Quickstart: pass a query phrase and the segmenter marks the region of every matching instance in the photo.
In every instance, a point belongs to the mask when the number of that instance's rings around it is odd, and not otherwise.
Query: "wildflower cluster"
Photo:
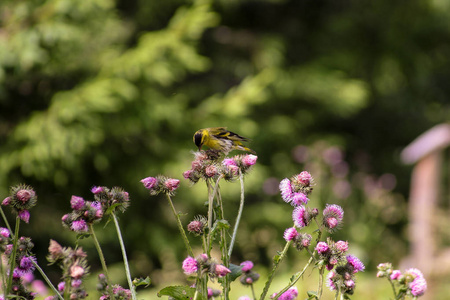
[[[100,221],[105,213],[119,210],[123,212],[129,205],[129,196],[127,192],[117,186],[111,189],[104,187],[96,187],[91,188],[91,191],[94,195],[94,201],[88,201],[78,196],[73,195],[70,201],[71,207],[73,210],[70,214],[65,214],[62,218],[63,225],[73,231],[80,233],[85,233],[89,230],[88,226]]]
[[[89,230],[88,226],[92,224],[101,220],[104,214],[101,203],[97,201],[87,201],[80,197],[76,196],[72,196],[70,201],[71,207],[73,209],[72,213],[66,214],[62,217],[62,222],[64,226],[75,232],[80,233],[85,233]]]
[[[399,270],[394,270],[391,263],[383,263],[378,265],[377,269],[378,269],[377,277],[381,278],[386,277],[391,283],[393,287],[394,292],[396,299],[401,299],[406,296],[418,297],[424,295],[427,288],[427,283],[421,271],[416,268],[409,268],[403,273]]]
[[[117,284],[112,286],[112,290],[113,298],[117,300],[127,300],[132,299],[132,294],[130,290],[126,289],[121,286]],[[98,284],[97,289],[102,292],[102,295],[99,300],[107,300],[112,299],[108,292],[108,282],[106,276],[103,274],[99,274],[98,279],[99,283]]]
[[[20,219],[26,223],[30,222],[29,221],[30,216],[29,209],[36,205],[37,200],[37,196],[34,190],[29,186],[22,184],[15,186],[10,188],[10,196],[6,197],[2,202],[2,205],[11,207],[18,215]]]
[[[58,285],[58,291],[67,296],[67,299],[83,299],[87,298],[88,294],[84,288],[83,281],[89,273],[89,267],[87,261],[87,255],[81,248],[73,249],[69,247],[63,247],[54,240],[50,240],[50,244],[48,249],[49,253],[47,260],[52,264],[58,263],[62,270],[62,280]],[[55,300],[59,298],[56,296],[50,296],[45,300]]]
[[[223,277],[227,275],[227,274],[231,272],[228,268],[221,264],[216,263],[213,259],[210,259],[207,254],[202,254],[195,258],[189,256],[184,260],[182,264],[182,268],[185,274],[189,276],[194,276],[198,275],[200,277],[207,273],[211,279]]]
[[[282,199],[294,207],[292,218],[294,226],[286,229],[283,236],[286,242],[291,242],[293,246],[300,250],[306,249],[311,254],[317,265],[320,271],[320,277],[325,267],[330,272],[328,275],[328,286],[334,291],[349,295],[353,293],[355,285],[355,273],[363,271],[365,267],[359,259],[352,255],[347,255],[348,246],[348,242],[344,241],[339,241],[335,242],[329,237],[326,242],[320,240],[323,230],[333,233],[341,227],[343,222],[344,212],[340,206],[335,204],[327,204],[322,213],[322,221],[318,223],[316,219],[319,215],[319,209],[306,207],[309,201],[308,197],[311,193],[313,189],[314,180],[309,172],[304,171],[288,179],[287,177],[281,181],[279,187]],[[314,254],[310,249],[312,238],[310,234],[298,231],[309,226],[312,220],[316,220],[318,236],[316,244],[314,248]],[[289,294],[287,289],[278,299],[293,299],[295,293]],[[321,286],[317,294],[321,295]]]
[[[363,263],[355,256],[351,255],[347,255],[344,262],[340,262],[340,263],[335,269],[330,271],[327,277],[328,280],[327,285],[332,291],[340,291],[351,296],[354,292],[355,284],[355,276],[354,276],[357,272],[364,271],[365,267]],[[328,270],[328,264],[327,267]]]
[[[191,165],[191,169],[183,173],[183,177],[189,180],[193,183],[197,183],[201,179],[207,180],[211,178],[216,179],[220,176],[222,176],[227,180],[232,180],[236,179],[240,172],[244,174],[249,171],[250,167],[256,164],[257,156],[252,154],[238,155],[231,158],[225,158],[220,162],[220,157],[217,153],[217,151],[211,150],[199,151],[194,153],[195,158]]]
[[[305,205],[307,204],[309,200],[308,196],[313,190],[314,181],[310,173],[306,171],[300,173],[291,177],[290,179],[286,178],[281,181],[279,186],[281,193],[282,199],[287,203],[289,203],[294,206]]]
[[[298,295],[298,290],[296,287],[292,287],[285,292],[281,294],[278,298],[278,299],[285,300],[291,300],[295,299]],[[278,294],[279,293],[275,293],[271,295],[271,299],[275,298]]]
[[[243,285],[251,285],[259,279],[260,275],[252,270],[254,265],[252,261],[245,261],[240,264],[241,270],[243,275],[241,276],[240,281]]]
[[[13,262],[14,267],[12,275],[11,288],[11,294],[16,296],[18,298],[31,299],[35,299],[35,294],[27,290],[24,279],[33,273],[35,269],[36,257],[32,254],[31,250],[34,246],[34,245],[29,237],[20,237],[17,241],[17,248],[15,254],[13,250],[14,248],[13,244],[7,244],[4,253],[10,262]],[[8,238],[9,232],[2,227],[2,238]],[[13,255],[15,257],[10,257]]]
[[[174,195],[175,191],[178,187],[180,183],[179,179],[174,179],[163,176],[158,176],[156,177],[148,177],[141,180],[141,182],[144,186],[147,190],[148,189],[151,195],[157,195],[160,193],[162,193],[170,195]]]

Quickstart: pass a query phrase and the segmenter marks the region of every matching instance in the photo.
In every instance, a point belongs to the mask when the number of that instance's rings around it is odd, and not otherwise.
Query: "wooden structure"
[[[450,274],[450,249],[439,249],[436,233],[438,205],[438,199],[440,195],[443,161],[443,152],[450,144],[450,124],[441,124],[432,128],[420,136],[402,151],[401,156],[402,161],[407,164],[415,164],[412,174],[411,183],[409,205],[409,234],[411,246],[411,252],[409,257],[402,263],[403,267],[415,267],[421,270],[424,274],[425,278],[429,279],[429,291],[424,295],[423,299],[432,299],[433,295],[432,286],[432,277],[443,273]],[[450,227],[450,221],[448,223]]]

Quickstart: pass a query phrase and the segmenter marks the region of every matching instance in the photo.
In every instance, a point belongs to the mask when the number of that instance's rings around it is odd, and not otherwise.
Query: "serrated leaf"
[[[308,298],[306,299],[310,300],[314,299],[318,299],[318,296],[316,291],[307,291]]]
[[[279,254],[275,255],[273,258],[273,262],[276,264],[280,261],[281,255]]]
[[[81,240],[87,238],[91,237],[90,236],[90,234],[88,233],[80,233],[78,234],[77,234],[76,238],[78,239],[76,240]]]
[[[229,277],[231,281],[233,281],[237,279],[238,277],[242,275],[242,267],[238,265],[232,264],[231,265],[230,263],[229,268],[231,272],[230,274],[229,272]]]
[[[158,297],[164,296],[168,296],[171,297],[176,300],[186,300],[193,299],[195,292],[195,288],[192,288],[188,286],[169,286],[160,290],[157,294]],[[197,299],[205,299],[202,297],[197,297]]]
[[[217,220],[214,225],[213,228],[220,229],[229,229],[230,227],[230,225],[228,221],[226,220],[220,219],[222,220]]]
[[[133,285],[137,287],[138,286],[146,285],[145,286],[145,287],[149,286],[151,284],[151,280],[149,276],[145,277],[147,278],[135,278],[133,281]]]

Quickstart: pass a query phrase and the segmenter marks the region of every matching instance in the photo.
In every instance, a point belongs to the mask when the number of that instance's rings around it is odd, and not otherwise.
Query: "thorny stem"
[[[277,299],[290,288],[295,285],[297,281],[301,278],[306,271],[306,270],[313,261],[315,257],[311,257],[301,272],[294,276],[296,277],[290,281],[289,285],[288,285],[279,292],[277,294],[273,299],[273,300]],[[320,295],[319,298],[320,300]]]
[[[241,170],[238,172],[240,173],[239,180],[240,178],[241,192],[240,204],[233,232],[232,237],[228,251],[228,257],[232,257],[231,256],[236,238],[237,232],[242,214],[244,206],[244,189],[243,174]]]
[[[132,282],[129,265],[128,262],[126,251],[121,232],[118,221],[116,216],[113,212],[111,215],[112,215],[116,229],[120,245],[124,263],[126,274],[127,279],[129,287],[130,290],[132,295],[132,299],[135,300],[137,299],[136,294],[135,288]]]
[[[15,231],[13,239],[13,249],[11,254],[9,263],[10,265],[9,275],[7,284],[7,288],[5,294],[5,296],[9,295],[11,291],[12,285],[13,276],[13,272],[15,268],[16,258],[17,249],[18,245],[18,238],[20,223],[20,219],[18,215],[16,218]]]
[[[292,243],[292,241],[288,241],[290,242],[287,242],[283,250],[279,256],[277,257],[279,258],[274,258],[274,265],[270,273],[269,274],[268,280],[267,280],[264,288],[262,293],[260,297],[260,300],[264,300],[266,296],[268,291],[271,284],[276,271],[279,265],[285,256],[289,248]]]
[[[176,219],[179,230],[182,236],[184,242],[189,256],[193,256],[193,252],[188,239],[185,232],[179,216],[176,211],[170,196],[169,194],[166,194],[168,201],[171,207],[173,213]]]

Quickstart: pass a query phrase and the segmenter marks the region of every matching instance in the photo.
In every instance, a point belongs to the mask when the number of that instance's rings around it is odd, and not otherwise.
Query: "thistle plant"
[[[421,271],[415,268],[410,268],[403,272],[403,273],[399,270],[393,269],[392,263],[380,263],[377,268],[378,270],[377,277],[382,278],[387,278],[391,285],[395,299],[398,300],[402,299],[406,299],[406,297],[410,297],[416,299],[424,294],[427,288],[427,283]]]
[[[307,299],[323,299],[328,292],[323,288],[327,286],[336,299],[350,299],[356,289],[358,273],[366,270],[363,262],[349,251],[351,247],[348,241],[333,239],[332,235],[343,227],[344,211],[338,204],[326,204],[323,208],[315,207],[312,195],[318,184],[310,173],[305,171],[280,181],[279,186],[281,202],[292,206],[292,225],[284,230],[282,234],[285,244],[274,256],[272,265],[261,291],[256,291],[254,284],[262,277],[254,270],[254,263],[248,259],[238,264],[232,262],[234,246],[238,237],[239,226],[245,204],[244,176],[250,172],[258,159],[257,155],[249,154],[226,157],[217,150],[196,151],[190,168],[182,176],[192,184],[205,182],[207,194],[207,209],[184,225],[175,206],[174,198],[180,185],[180,180],[160,175],[141,179],[142,183],[152,196],[163,194],[167,199],[186,249],[186,256],[180,267],[191,284],[184,286],[169,286],[159,291],[158,296],[166,295],[174,299],[204,300],[218,297],[229,300],[232,283],[238,281],[251,290],[251,296],[241,296],[239,300],[274,299],[291,300],[305,296],[299,295],[298,281],[306,274],[317,274],[317,286],[306,294]],[[36,269],[54,293],[45,300],[68,299],[92,299],[83,283],[90,273],[88,257],[81,247],[64,247],[54,240],[50,240],[48,261],[59,266],[62,272],[60,281],[55,287],[44,273],[32,251],[33,245],[31,238],[20,236],[20,225],[30,221],[30,210],[37,202],[37,195],[33,188],[22,184],[11,188],[10,195],[1,202],[0,211],[6,227],[0,227],[0,252],[6,265],[0,263],[1,291],[0,300],[9,298],[34,299],[38,295],[27,288],[28,279]],[[119,224],[118,214],[125,212],[130,203],[129,193],[118,187],[94,186],[91,190],[93,199],[89,200],[73,195],[70,199],[71,212],[64,215],[61,220],[64,227],[78,234],[78,238],[92,238],[104,272],[99,275],[97,289],[101,292],[100,300],[137,300],[136,286],[150,284],[150,278],[132,280],[124,242]],[[388,279],[396,300],[411,298],[416,299],[424,294],[427,288],[427,283],[421,271],[412,267],[402,272],[393,268],[391,262],[378,265],[377,277]],[[106,260],[96,235],[95,224],[105,221],[113,221],[122,253],[128,289],[113,283],[110,278]],[[271,283],[292,247],[308,256],[303,267],[290,277],[283,287],[274,289]],[[223,180],[233,182],[238,181],[240,185],[239,205],[230,219],[225,216],[220,184]],[[15,226],[10,226],[2,207],[9,207],[15,215]],[[190,241],[191,237],[200,239],[201,250],[194,251]],[[221,290],[212,288],[211,283],[220,283]]]

